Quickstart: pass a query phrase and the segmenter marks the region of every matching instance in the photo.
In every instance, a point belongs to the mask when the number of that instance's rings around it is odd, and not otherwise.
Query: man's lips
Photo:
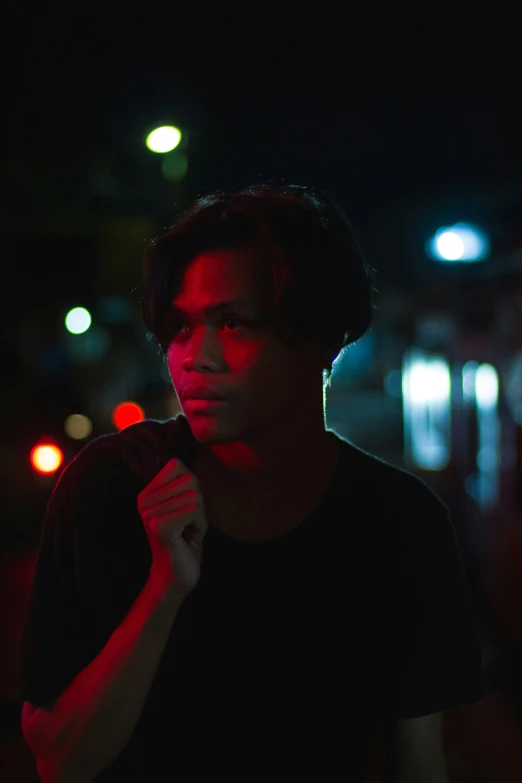
[[[224,400],[224,396],[209,387],[201,386],[187,386],[182,392],[183,399],[188,400]]]

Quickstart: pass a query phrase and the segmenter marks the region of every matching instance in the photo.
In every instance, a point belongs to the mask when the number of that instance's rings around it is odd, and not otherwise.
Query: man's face
[[[324,350],[298,351],[287,346],[274,334],[268,320],[270,304],[269,265],[263,262],[260,250],[247,248],[203,252],[189,263],[173,302],[173,307],[184,312],[179,314],[177,328],[167,353],[168,369],[182,409],[197,441],[208,443],[228,443],[242,440],[289,415],[305,402],[303,398],[322,397],[322,369],[325,364]],[[183,390],[190,385],[207,387],[223,395],[225,401],[212,407],[197,409],[183,397]],[[237,298],[243,301],[213,312],[208,308]]]

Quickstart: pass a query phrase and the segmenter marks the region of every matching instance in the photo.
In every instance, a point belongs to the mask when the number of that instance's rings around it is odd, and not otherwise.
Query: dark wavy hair
[[[144,256],[141,281],[142,309],[149,340],[155,339],[164,358],[173,336],[171,328],[171,303],[181,284],[184,271],[191,260],[202,251],[254,246],[265,248],[267,261],[271,266],[273,296],[270,323],[276,335],[291,348],[302,348],[316,340],[327,349],[332,349],[332,361],[344,349],[358,341],[370,329],[374,305],[374,270],[365,261],[349,220],[340,206],[323,191],[305,186],[257,184],[235,190],[222,190],[198,197],[192,206],[177,221],[150,241]],[[331,382],[331,361],[323,373],[323,381]]]

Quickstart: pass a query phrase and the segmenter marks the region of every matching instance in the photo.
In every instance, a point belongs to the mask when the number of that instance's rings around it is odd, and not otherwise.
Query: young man
[[[417,477],[368,454],[324,427],[324,392],[334,358],[370,328],[372,305],[371,271],[362,258],[346,218],[324,194],[304,188],[257,186],[199,199],[190,212],[155,240],[144,259],[143,316],[166,361],[183,414],[164,422],[149,420],[92,441],[64,471],[48,505],[22,649],[23,730],[43,781],[134,781],[227,778],[231,780],[388,780],[435,783],[447,782],[442,730],[443,710],[483,698],[480,645],[455,533],[445,504]],[[372,770],[378,747],[383,750],[381,769]]]

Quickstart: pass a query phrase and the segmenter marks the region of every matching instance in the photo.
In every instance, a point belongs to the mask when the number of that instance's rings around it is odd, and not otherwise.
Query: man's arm
[[[390,783],[449,783],[444,746],[443,723],[443,712],[439,712],[417,718],[399,720],[394,723],[391,740],[393,763],[393,769]]]
[[[130,739],[143,709],[182,599],[177,597],[164,582],[151,571],[151,575],[123,621],[115,630],[102,650],[74,679],[53,704],[47,705],[49,711],[25,703],[22,713],[22,731],[26,741],[36,757],[39,778],[45,783],[84,782],[93,780],[119,756]]]

